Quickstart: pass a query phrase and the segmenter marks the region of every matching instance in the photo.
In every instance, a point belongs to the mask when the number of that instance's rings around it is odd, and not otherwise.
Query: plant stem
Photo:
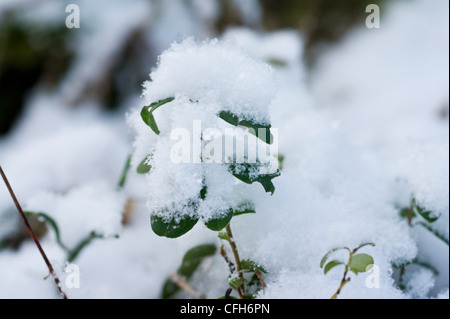
[[[49,270],[49,271],[53,278],[60,295],[63,299],[67,299],[67,296],[61,288],[60,285],[60,281],[56,274],[52,265],[46,255],[39,241],[31,227],[19,203],[9,182],[1,166],[0,167],[0,173],[7,188],[19,213],[24,222],[27,229],[31,237],[35,243]]]
[[[234,256],[237,271],[240,278],[244,279],[239,255],[232,233],[230,226],[230,224],[228,224],[225,229],[227,233],[230,245],[231,248]],[[242,296],[242,292],[244,289],[244,283],[242,283],[238,290],[240,296]]]
[[[337,298],[341,291],[344,286],[349,282],[350,282],[350,278],[347,278],[347,274],[352,260],[353,254],[357,251],[355,250],[354,250],[350,252],[349,257],[348,263],[346,264],[344,273],[343,278],[338,289],[335,294],[330,298],[333,299],[337,299]]]
[[[263,288],[266,288],[267,287],[262,277],[261,273],[258,269],[254,268],[254,271],[260,282]]]

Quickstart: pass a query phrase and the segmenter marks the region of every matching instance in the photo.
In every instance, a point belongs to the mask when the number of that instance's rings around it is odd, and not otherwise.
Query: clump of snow
[[[170,97],[181,97],[209,104],[211,114],[220,110],[231,111],[242,119],[253,120],[259,123],[269,123],[270,119],[267,109],[276,92],[276,87],[274,83],[270,66],[248,57],[235,47],[216,40],[207,41],[199,43],[191,38],[174,44],[160,56],[157,69],[150,74],[151,80],[145,84],[144,94],[146,103],[149,104]]]
[[[134,143],[135,151],[133,162],[135,166],[148,156],[148,162],[152,168],[148,176],[148,206],[153,215],[178,220],[184,216],[196,217],[201,216],[205,221],[221,216],[227,210],[238,205],[235,185],[237,181],[225,167],[209,163],[207,157],[211,154],[205,154],[205,160],[202,159],[204,146],[203,131],[209,128],[214,128],[225,134],[224,129],[231,126],[218,117],[219,111],[228,111],[244,120],[250,120],[263,124],[270,123],[268,108],[275,95],[276,90],[270,66],[251,58],[230,44],[215,40],[198,42],[191,38],[179,43],[175,43],[160,56],[157,68],[151,74],[151,80],[145,84],[144,96],[146,105],[174,96],[175,100],[160,107],[153,113],[161,133],[157,138],[154,132],[143,123],[138,110],[132,112],[128,120],[138,133]],[[208,186],[206,199],[199,202],[200,192],[204,186]],[[182,152],[182,163],[173,160]],[[223,140],[221,136],[212,139],[211,144]],[[182,144],[179,149],[174,142],[180,139]],[[237,139],[244,133],[236,131]],[[214,151],[223,151],[221,147]],[[188,136],[179,135],[184,132]],[[214,169],[208,169],[210,164]]]
[[[430,270],[424,269],[420,269],[419,271],[407,273],[404,277],[404,281],[406,282],[406,292],[413,298],[420,299],[427,298],[429,291],[434,287],[435,281],[433,274]]]

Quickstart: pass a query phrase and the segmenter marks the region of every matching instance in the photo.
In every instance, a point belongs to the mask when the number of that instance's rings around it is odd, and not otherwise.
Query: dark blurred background
[[[64,23],[48,23],[28,21],[24,25],[22,16],[24,11],[32,15],[34,10],[38,10],[44,1],[30,1],[29,6],[9,6],[0,11],[0,136],[6,134],[20,116],[28,93],[35,89],[54,89],[67,73],[76,56],[73,43],[78,31],[66,28]],[[207,26],[210,36],[218,36],[231,26],[245,26],[262,31],[270,31],[288,28],[298,30],[305,42],[304,60],[311,69],[319,55],[330,45],[338,41],[353,27],[363,25],[366,17],[365,8],[370,3],[380,4],[380,0],[258,0],[261,12],[259,21],[248,21],[233,0],[217,0],[219,14]],[[93,80],[74,97],[69,101],[74,105],[82,100],[93,99],[106,109],[115,110],[130,92],[130,88],[135,88],[139,92],[142,82],[146,80],[151,66],[160,52],[148,45],[146,28],[137,28],[130,32],[102,75]],[[185,10],[190,11],[198,10],[198,4],[188,0],[184,2]],[[156,7],[160,1],[151,1]],[[82,4],[79,11],[83,12]],[[128,81],[122,81],[125,76]]]

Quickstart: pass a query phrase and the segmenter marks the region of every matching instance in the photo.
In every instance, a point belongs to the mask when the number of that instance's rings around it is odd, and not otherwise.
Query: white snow
[[[130,8],[115,1],[114,11],[98,11],[102,21],[111,21],[118,12],[124,13],[116,28],[128,26],[91,55],[85,51],[72,70],[64,83],[69,91],[80,79],[92,79],[97,61],[115,55],[127,33],[140,27],[157,50],[165,49],[145,85],[143,99],[131,99],[121,107],[130,110],[126,117],[106,116],[92,103],[69,108],[65,100],[65,90],[51,93],[36,92],[29,97],[24,116],[11,133],[0,140],[0,162],[24,207],[32,211],[42,211],[54,217],[60,227],[63,241],[72,246],[92,231],[119,238],[94,240],[75,261],[81,272],[80,289],[68,289],[64,284],[66,256],[57,244],[51,229],[40,241],[61,276],[69,298],[159,298],[163,281],[177,269],[185,252],[198,244],[220,243],[216,233],[199,223],[188,234],[176,239],[160,238],[151,231],[149,212],[165,217],[164,208],[174,207],[178,218],[188,213],[185,203],[198,197],[204,182],[209,186],[207,196],[195,214],[207,220],[250,199],[255,205],[256,213],[234,217],[230,225],[242,259],[251,259],[269,271],[264,277],[268,287],[258,292],[258,298],[330,298],[336,291],[343,276],[343,266],[336,267],[325,276],[319,265],[321,258],[331,249],[342,246],[353,247],[372,241],[376,247],[365,246],[361,251],[374,257],[376,271],[353,275],[338,298],[448,298],[448,246],[419,225],[411,227],[399,215],[399,208],[408,207],[412,196],[424,207],[440,217],[432,226],[449,239],[449,117],[439,113],[448,108],[448,23],[448,1],[438,0],[432,5],[424,0],[391,3],[384,10],[381,29],[357,29],[319,59],[316,67],[308,72],[301,59],[304,44],[301,37],[291,30],[264,33],[242,28],[231,28],[218,40],[205,40],[205,25],[215,19],[218,10],[216,1],[195,2],[193,11],[183,11],[185,4],[175,0],[156,5],[134,0]],[[177,140],[171,140],[171,133],[178,128],[188,133],[191,144],[189,162],[199,158],[201,149],[193,146],[202,134],[193,121],[202,121],[201,129],[210,127],[222,130],[231,126],[217,117],[217,111],[226,109],[243,118],[269,122],[278,130],[280,154],[284,156],[282,174],[273,180],[277,191],[270,197],[258,183],[247,185],[237,180],[223,164],[173,163],[169,153]],[[48,272],[32,242],[27,240],[16,250],[0,250],[0,298],[59,298],[52,282],[44,279]],[[223,296],[228,286],[229,267],[220,255],[216,255],[191,278],[191,286],[211,299]],[[6,188],[0,186],[0,240],[15,231],[16,224],[4,222],[14,207]],[[176,99],[157,109],[153,114],[161,132],[158,136],[141,120],[141,107],[168,97]],[[429,263],[439,271],[439,275],[416,265],[406,266],[404,275],[405,291],[398,287],[398,271],[392,267],[416,259]],[[120,191],[116,187],[125,159],[133,148],[132,164],[125,189]],[[79,41],[86,41],[84,48],[92,47],[92,39],[113,33],[105,26],[91,37],[81,33]],[[137,165],[150,154],[151,171],[144,176],[136,173]],[[380,287],[369,287],[370,276],[375,276]],[[343,251],[332,256],[345,261],[348,255]],[[147,25],[144,18],[148,15],[159,18]],[[271,67],[267,63],[274,59],[285,63]],[[134,142],[125,123],[133,128]],[[127,198],[133,205],[124,208]],[[183,36],[198,35],[200,40]]]

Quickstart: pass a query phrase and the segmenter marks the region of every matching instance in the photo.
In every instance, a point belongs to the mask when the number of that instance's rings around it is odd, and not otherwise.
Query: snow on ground
[[[410,228],[399,215],[399,207],[407,207],[413,193],[419,203],[440,216],[436,227],[448,239],[449,200],[448,175],[449,154],[448,115],[439,115],[448,104],[448,1],[439,1],[431,7],[426,0],[391,4],[379,30],[359,29],[321,58],[310,78],[301,62],[302,39],[291,30],[262,35],[246,29],[229,29],[222,38],[226,46],[236,46],[254,59],[274,63],[274,76],[278,85],[278,93],[268,108],[273,128],[279,129],[279,152],[285,157],[281,176],[273,180],[276,187],[275,195],[266,194],[259,185],[245,186],[254,199],[257,213],[235,217],[231,223],[241,258],[251,258],[269,271],[264,276],[268,287],[257,295],[262,298],[329,298],[336,290],[342,277],[342,268],[336,267],[325,276],[319,266],[320,259],[330,249],[341,246],[355,247],[364,242],[374,242],[376,247],[366,247],[361,251],[373,255],[379,274],[379,288],[369,288],[366,283],[372,272],[355,275],[339,296],[343,298],[448,298],[448,247],[421,227]],[[0,161],[25,207],[46,210],[60,221],[62,236],[72,243],[98,227],[109,234],[118,233],[119,238],[95,239],[75,261],[81,272],[80,288],[66,289],[71,298],[159,298],[162,284],[169,274],[177,269],[184,253],[193,246],[205,243],[220,243],[215,234],[199,223],[191,232],[177,239],[162,238],[152,233],[146,206],[145,177],[135,173],[136,161],[124,190],[116,190],[117,182],[132,143],[125,125],[125,116],[107,117],[89,107],[73,109],[61,108],[59,96],[36,94],[30,98],[26,114],[13,133],[0,141]],[[27,241],[16,251],[0,250],[0,298],[58,298],[52,281],[43,279],[47,274],[44,264],[31,242]],[[215,255],[192,280],[192,285],[211,299],[222,296],[227,288],[228,267],[220,255]],[[188,89],[186,77],[194,78],[208,69],[196,69],[170,58],[167,65],[178,70],[181,75],[172,80],[159,71],[161,81],[147,86],[165,85],[151,94],[174,93],[180,83]],[[439,277],[424,268],[407,268],[404,278],[405,292],[399,289],[395,280],[397,275],[392,266],[417,258],[425,260],[440,271]],[[62,273],[65,256],[55,240],[55,234],[50,230],[41,243],[65,280],[67,275]],[[118,218],[126,208],[121,197],[133,199],[132,213],[123,228],[118,226]],[[134,141],[144,149],[135,156],[144,158],[156,139],[143,136]],[[4,188],[0,187],[0,216],[13,205]],[[195,53],[197,46],[187,41],[181,46]],[[92,195],[92,200],[81,203],[79,193]],[[174,115],[166,121],[157,122],[162,128],[178,118]],[[0,224],[0,237],[12,230]],[[120,199],[111,202],[108,197],[116,192]],[[129,104],[142,106],[149,101],[139,100]],[[108,212],[100,212],[102,196]],[[223,69],[224,76],[236,76],[231,70]],[[152,132],[142,122],[137,129]],[[137,125],[131,112],[127,122]],[[266,92],[262,93],[254,98],[264,100]],[[209,80],[200,85],[215,87]],[[226,96],[232,103],[235,96]]]

